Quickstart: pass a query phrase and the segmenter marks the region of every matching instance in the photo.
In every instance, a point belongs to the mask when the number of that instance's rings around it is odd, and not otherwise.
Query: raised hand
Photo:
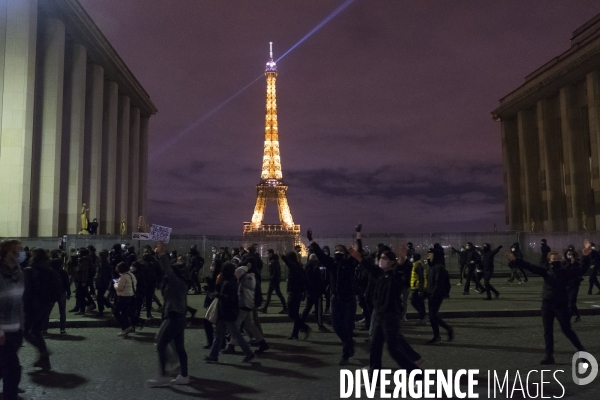
[[[356,232],[359,233],[361,232],[362,227],[362,223],[359,223],[355,228]]]
[[[312,242],[313,238],[312,234],[312,230],[310,227],[307,231],[306,235],[308,240],[310,241],[308,242]]]
[[[362,257],[361,255],[355,248],[351,247],[350,246],[349,251],[350,255],[354,258],[360,262],[361,260],[362,262]]]

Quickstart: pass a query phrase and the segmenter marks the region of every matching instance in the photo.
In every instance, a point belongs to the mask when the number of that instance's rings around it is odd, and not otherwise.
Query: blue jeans
[[[331,311],[332,323],[334,330],[342,342],[343,346],[342,357],[347,358],[354,356],[354,344],[353,337],[354,321],[357,307],[356,300],[353,296],[347,299],[343,299],[332,294],[331,303]]]

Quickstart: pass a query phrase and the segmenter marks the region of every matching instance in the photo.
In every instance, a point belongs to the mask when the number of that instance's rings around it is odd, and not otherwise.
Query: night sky
[[[294,221],[319,233],[348,233],[359,220],[368,232],[492,231],[505,229],[501,160],[500,125],[492,120],[490,112],[499,105],[498,100],[523,83],[525,76],[568,48],[572,32],[600,12],[599,1],[375,1],[357,0],[278,62],[277,102],[283,176]],[[219,109],[214,109],[261,75],[268,57],[268,41],[273,41],[276,60],[334,11],[344,1],[304,1],[79,0],[148,93],[160,112],[150,119],[149,179],[148,198],[150,221],[175,228],[173,234],[241,234],[243,221],[251,220],[262,161],[266,86],[264,76]],[[268,203],[265,223],[278,223],[276,203]]]

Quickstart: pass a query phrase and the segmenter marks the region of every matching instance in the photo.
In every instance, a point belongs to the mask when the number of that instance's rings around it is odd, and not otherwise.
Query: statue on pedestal
[[[89,227],[88,222],[89,222],[87,214],[89,212],[89,208],[86,207],[86,203],[82,203],[81,216],[81,230],[78,234],[87,234],[89,233],[88,229]]]
[[[126,217],[122,218],[120,228],[120,232],[121,236],[123,236],[125,235],[127,230],[126,227]]]

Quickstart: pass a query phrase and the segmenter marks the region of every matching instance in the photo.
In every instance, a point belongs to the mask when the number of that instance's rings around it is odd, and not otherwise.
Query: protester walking
[[[554,319],[558,320],[561,329],[564,334],[578,351],[586,351],[572,328],[570,320],[571,314],[569,309],[568,292],[568,284],[578,272],[574,269],[567,269],[561,261],[558,253],[554,252],[550,253],[549,263],[548,267],[535,266],[521,259],[517,258],[515,254],[511,252],[508,256],[509,261],[514,262],[517,267],[523,268],[543,277],[544,283],[542,294],[542,322],[544,330],[545,352],[545,357],[541,360],[540,364],[545,365],[555,364],[554,353]]]
[[[269,274],[269,284],[266,301],[264,305],[261,310],[262,313],[267,313],[268,307],[270,303],[273,292],[275,293],[281,302],[283,308],[278,314],[287,314],[288,312],[286,301],[282,293],[280,288],[281,278],[281,267],[279,259],[279,256],[275,253],[273,249],[268,249],[267,254],[269,262],[268,270]]]
[[[164,288],[164,305],[162,313],[162,322],[157,339],[157,351],[159,359],[159,376],[146,382],[146,386],[153,387],[165,386],[169,384],[178,385],[185,385],[190,383],[190,378],[188,374],[188,358],[184,343],[185,343],[186,313],[188,285],[182,268],[176,264],[172,265],[164,243],[159,241],[155,251],[161,268],[165,275],[166,284]],[[173,341],[179,360],[181,372],[175,379],[171,379],[166,372],[166,354],[167,346]]]
[[[125,262],[121,262],[116,266],[116,270],[120,276],[118,280],[113,284],[118,298],[116,305],[114,314],[122,329],[118,336],[127,337],[129,333],[133,330],[136,325],[135,300],[135,288],[137,284],[135,276],[130,272],[130,268]]]
[[[368,259],[363,257],[357,249],[351,248],[348,253],[361,264],[376,280],[373,295],[374,310],[372,324],[373,325],[370,351],[369,368],[370,374],[382,368],[382,356],[384,343],[387,343],[390,354],[396,363],[409,374],[414,370],[418,369],[422,361],[421,356],[413,349],[400,332],[403,311],[402,298],[403,287],[402,282],[404,273],[397,268],[399,263],[405,263],[407,248],[403,246],[398,257],[392,251],[385,251],[380,257],[378,266],[371,263]]]
[[[209,355],[203,358],[208,363],[214,363],[218,362],[218,355],[225,338],[226,331],[228,330],[231,337],[236,339],[245,355],[243,362],[250,362],[255,359],[255,355],[248,344],[243,338],[236,325],[236,322],[239,314],[238,291],[238,285],[235,273],[235,264],[226,261],[223,265],[221,282],[216,283],[221,285],[220,292],[213,292],[208,295],[219,300],[217,324],[216,325],[215,336]]]
[[[427,254],[429,265],[427,280],[428,284],[427,286],[430,323],[433,331],[433,338],[425,344],[436,344],[442,341],[440,336],[439,329],[440,326],[446,330],[449,342],[453,340],[454,334],[454,330],[440,318],[438,313],[445,298],[448,297],[450,289],[450,282],[448,273],[435,253],[434,249],[430,249]],[[469,280],[467,278],[467,286]]]
[[[19,264],[23,262],[26,256],[20,241],[16,240],[3,240],[0,244],[0,375],[3,381],[3,394],[5,400],[17,400],[22,370],[18,354],[23,342],[24,318],[24,309],[23,296],[25,289],[24,276]]]
[[[312,230],[307,230],[307,238],[311,244],[311,251],[316,254],[317,258],[330,272],[332,297],[331,298],[331,313],[333,326],[334,330],[342,342],[343,345],[342,356],[339,362],[340,367],[349,364],[349,358],[354,357],[354,343],[353,339],[354,319],[357,305],[354,290],[355,269],[358,263],[355,259],[351,257],[345,246],[339,244],[335,246],[335,257],[333,260],[325,254],[318,244],[313,239],[312,234]]]

